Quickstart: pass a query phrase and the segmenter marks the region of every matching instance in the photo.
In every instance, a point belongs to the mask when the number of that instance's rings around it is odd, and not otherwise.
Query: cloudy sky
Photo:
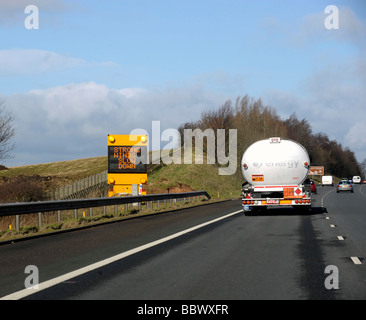
[[[354,151],[359,162],[366,158],[366,3],[362,0],[296,0],[107,0],[0,0],[0,99],[15,118],[14,124],[16,131],[14,157],[3,162],[7,167],[106,155],[107,134],[127,134],[134,129],[141,128],[151,133],[152,121],[160,121],[161,130],[178,127],[181,123],[198,119],[202,111],[217,108],[228,99],[235,99],[246,94],[274,107],[280,116],[287,119],[294,111],[299,118],[307,118],[314,132],[322,132]],[[339,15],[339,29],[327,29],[324,23],[331,13],[324,13],[327,5],[336,5]],[[35,5],[38,9],[38,29],[29,29],[30,24],[35,27],[35,12],[25,12],[26,5]],[[328,19],[334,25],[337,21]]]

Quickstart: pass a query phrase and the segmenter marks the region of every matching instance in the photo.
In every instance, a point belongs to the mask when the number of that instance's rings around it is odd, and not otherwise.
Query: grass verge
[[[90,217],[84,216],[77,219],[68,219],[61,222],[56,222],[44,225],[40,227],[34,225],[21,227],[19,231],[12,229],[14,228],[0,231],[0,244],[4,244],[18,240],[24,240],[38,236],[43,236],[63,232],[77,230],[81,228],[95,227],[96,226],[108,223],[117,222],[129,219],[158,214],[169,213],[186,208],[210,204],[218,202],[220,201],[211,199],[209,200],[198,200],[190,202],[177,202],[172,205],[169,204],[165,205],[160,205],[158,209],[156,203],[153,208],[148,210],[140,210],[134,209],[117,211],[117,213],[101,214]]]

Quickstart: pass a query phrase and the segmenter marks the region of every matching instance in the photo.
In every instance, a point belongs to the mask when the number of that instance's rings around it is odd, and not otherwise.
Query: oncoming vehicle
[[[337,188],[337,193],[339,193],[341,191],[349,191],[353,193],[354,191],[353,192],[353,187],[352,183],[351,183],[347,180],[342,180],[338,183]]]
[[[359,176],[353,176],[352,181],[353,179],[353,183],[354,183],[357,184],[355,183],[360,184],[361,182],[361,177]]]

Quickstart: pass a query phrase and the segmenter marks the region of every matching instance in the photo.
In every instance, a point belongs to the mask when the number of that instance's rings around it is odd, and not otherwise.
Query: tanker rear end
[[[291,140],[278,138],[277,137],[258,141],[254,143],[244,152],[241,163],[242,174],[246,181],[242,187],[242,204],[245,212],[251,212],[265,209],[275,206],[289,206],[300,207],[306,210],[310,210],[311,206],[311,197],[310,182],[308,178],[308,173],[310,166],[310,161],[309,156],[305,148],[297,142]]]

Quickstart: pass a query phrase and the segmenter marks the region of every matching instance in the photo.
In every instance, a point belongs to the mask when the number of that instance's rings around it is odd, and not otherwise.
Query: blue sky
[[[273,0],[250,1],[238,0],[132,0],[109,1],[27,0],[0,0],[0,99],[4,100],[7,110],[14,114],[16,131],[14,157],[4,162],[8,166],[75,159],[106,154],[106,137],[108,133],[127,134],[134,128],[143,128],[150,132],[152,120],[161,120],[161,129],[175,128],[181,123],[198,119],[202,111],[219,107],[228,99],[235,99],[246,94],[274,107],[282,118],[286,118],[295,112],[298,117],[307,119],[315,132],[322,132],[353,150],[360,162],[366,157],[366,121],[365,116],[366,58],[366,5],[365,1]],[[25,15],[24,8],[30,4],[36,5],[39,10],[39,30],[27,30],[24,25]],[[332,4],[339,8],[339,30],[327,30],[324,26],[325,14],[323,9]]]

